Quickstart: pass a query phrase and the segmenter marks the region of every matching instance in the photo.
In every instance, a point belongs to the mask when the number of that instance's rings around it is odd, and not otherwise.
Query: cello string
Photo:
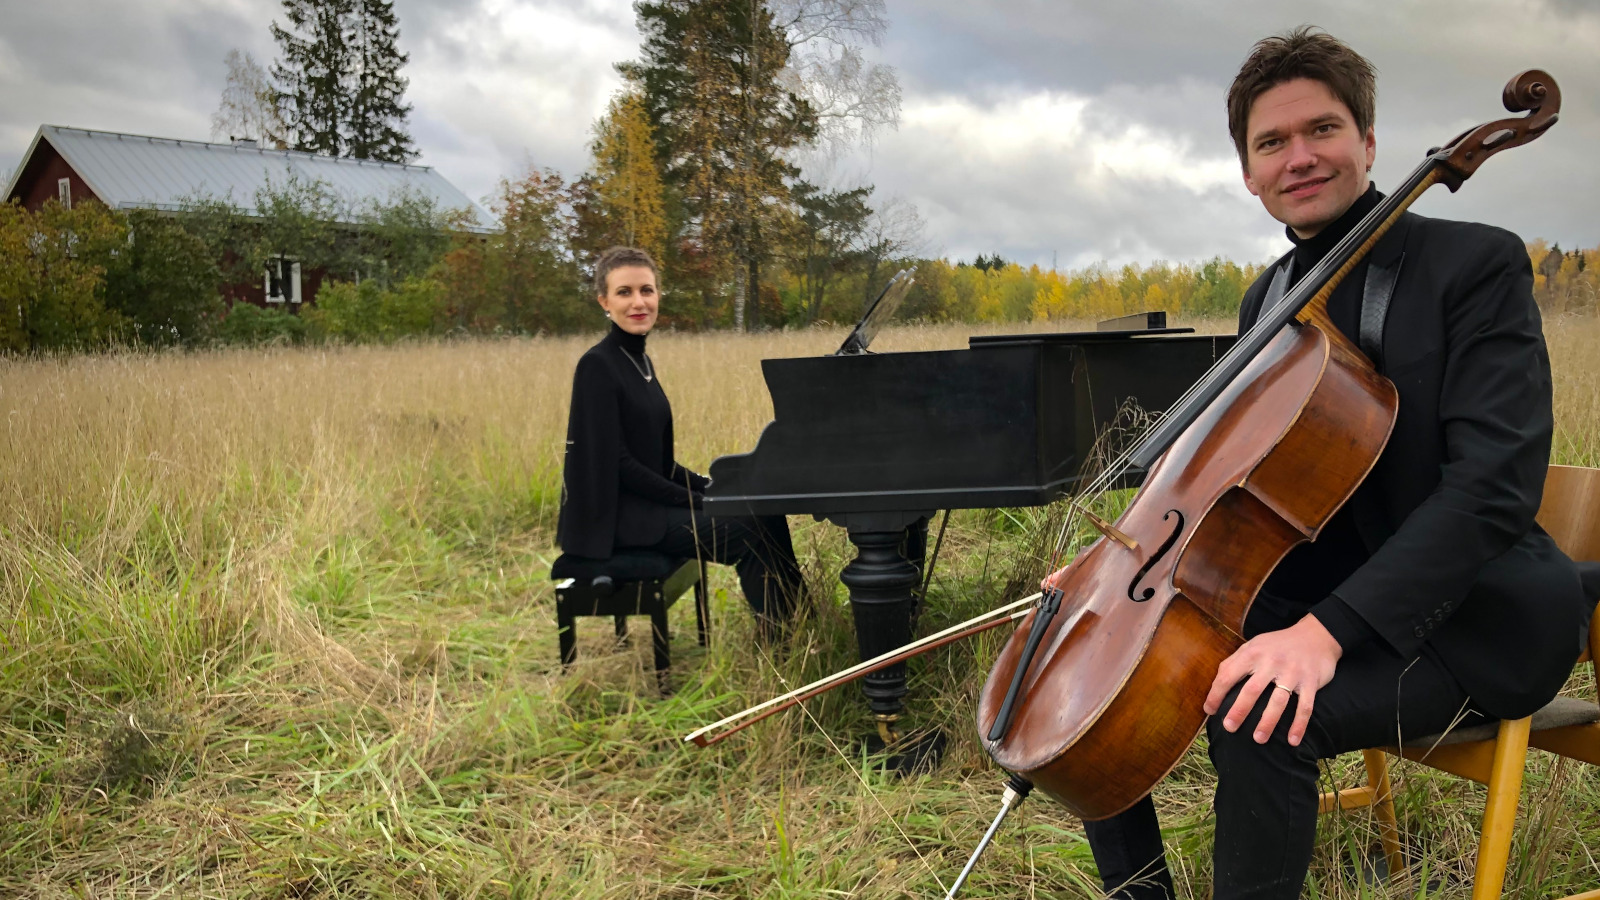
[[[1410,205],[1432,171],[1435,164],[1430,157],[1413,171],[1397,190],[1372,209],[1316,266],[1296,279],[1273,309],[1292,306],[1296,313],[1307,305],[1338,276],[1342,265],[1336,258],[1351,257],[1387,222]],[[1115,479],[1125,474],[1131,459],[1145,441],[1173,414],[1183,415],[1209,391],[1229,364],[1245,354],[1252,340],[1284,327],[1275,317],[1262,314],[1239,338],[1231,349],[1214,363],[1162,415],[1155,417],[1119,457],[1083,492],[1097,499]]]
[[[1097,502],[1107,491],[1110,485],[1125,473],[1130,458],[1145,434],[1160,422],[1160,413],[1152,416],[1154,421],[1113,460],[1102,469],[1100,473],[1086,488],[1069,498],[1068,512],[1057,538],[1049,563],[1052,573],[1056,571],[1075,530],[1069,528],[1075,517],[1082,518],[1073,504],[1086,508],[1086,504]]]
[[[1195,392],[1203,389],[1204,395],[1220,396],[1226,385],[1216,385],[1217,381],[1231,369],[1237,377],[1280,329],[1290,324],[1300,312],[1334,289],[1398,218],[1427,188],[1438,182],[1438,160],[1431,154],[1397,188],[1370,211],[1308,272],[1303,274],[1271,310],[1262,312],[1250,329],[1240,334],[1233,347],[1205,373],[1179,401],[1169,408],[1169,416],[1176,414],[1179,422],[1193,422],[1199,412]],[[1135,446],[1136,455],[1142,455],[1145,445],[1162,437],[1168,447],[1182,434],[1161,435],[1166,427],[1163,421],[1152,425]]]

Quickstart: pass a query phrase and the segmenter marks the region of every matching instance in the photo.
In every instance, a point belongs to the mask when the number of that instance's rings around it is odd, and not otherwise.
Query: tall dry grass
[[[558,678],[548,573],[570,371],[592,337],[352,348],[0,360],[0,510],[0,896],[299,897],[927,896],[956,871],[991,813],[999,781],[969,732],[973,697],[1000,640],[993,636],[928,657],[914,669],[913,719],[948,731],[953,746],[935,775],[901,783],[876,772],[851,741],[865,730],[854,691],[839,691],[710,752],[685,750],[677,739],[694,726],[855,660],[847,604],[835,576],[851,550],[834,527],[792,520],[819,612],[783,657],[756,652],[732,578],[715,573],[715,643],[709,652],[676,642],[676,696],[657,698],[641,643],[618,651],[602,627],[582,626],[576,672]],[[758,361],[830,351],[842,331],[652,336],[650,349],[675,408],[680,459],[702,470],[714,456],[750,449],[771,412]],[[961,512],[952,521],[922,627],[936,628],[978,612],[1038,571],[1037,535],[1049,528],[1047,510]],[[1600,804],[1594,770],[1540,765],[1531,774],[1509,896],[1536,897],[1548,886],[1600,881],[1589,853]],[[1080,826],[1047,801],[1027,805],[980,867],[971,894],[1097,896]],[[1401,811],[1419,866],[1380,895],[1413,896],[1430,879],[1453,897],[1468,876],[1481,790],[1404,766]],[[1600,322],[1555,318],[1546,324],[1557,381],[1558,461],[1596,464],[1600,445]],[[1205,896],[1211,774],[1198,752],[1158,792],[1184,895]],[[1314,874],[1320,897],[1358,896],[1345,861],[1372,843],[1366,818],[1349,814],[1324,826]],[[878,339],[883,351],[963,347],[971,328],[895,328]],[[1347,760],[1329,770],[1346,786],[1358,777]]]

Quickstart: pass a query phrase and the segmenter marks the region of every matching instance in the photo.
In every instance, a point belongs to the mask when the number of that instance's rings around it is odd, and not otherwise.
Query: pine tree
[[[272,68],[279,108],[294,148],[329,155],[406,162],[415,157],[405,123],[411,107],[400,100],[408,82],[399,72],[409,57],[397,50],[398,24],[391,0],[282,0],[287,29],[275,22],[271,29],[282,55]]]
[[[607,243],[641,247],[659,259],[663,258],[667,232],[663,200],[663,189],[650,122],[643,98],[636,91],[626,91],[613,97],[606,114],[595,126],[596,137],[591,147],[594,159],[595,190],[607,225],[604,237]]]
[[[355,0],[356,8],[352,18],[353,29],[351,36],[354,90],[347,129],[347,154],[353,157],[403,163],[415,158],[406,120],[412,106],[401,101],[408,80],[398,73],[409,57],[396,48],[399,28],[391,0]]]
[[[793,186],[793,195],[799,214],[792,226],[791,261],[801,289],[801,314],[803,323],[809,325],[817,320],[830,286],[848,265],[861,256],[872,211],[866,202],[874,189],[868,186],[847,190],[829,191],[803,181]]]
[[[346,148],[344,125],[348,119],[349,75],[353,67],[347,30],[356,0],[281,0],[288,29],[274,22],[270,28],[283,56],[272,67],[281,112],[294,149],[335,156],[341,155]]]

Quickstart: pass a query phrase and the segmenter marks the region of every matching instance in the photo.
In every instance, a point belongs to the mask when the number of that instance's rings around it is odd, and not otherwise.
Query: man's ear
[[[1242,179],[1248,191],[1254,196],[1259,196],[1260,192],[1252,179],[1247,165],[1241,164],[1241,171]]]
[[[1369,173],[1374,163],[1376,148],[1375,131],[1373,127],[1369,126],[1365,138],[1365,147],[1366,167]]]

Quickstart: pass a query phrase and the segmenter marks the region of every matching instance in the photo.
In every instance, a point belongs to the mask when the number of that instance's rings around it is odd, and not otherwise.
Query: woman
[[[595,266],[597,301],[612,323],[609,334],[580,358],[575,372],[564,463],[564,488],[556,538],[565,554],[604,560],[620,548],[645,549],[680,558],[696,557],[736,566],[742,588],[764,636],[772,637],[791,615],[802,582],[784,517],[709,517],[697,507],[710,480],[681,466],[674,460],[671,408],[644,347],[658,316],[657,266],[645,251],[617,246],[604,252]]]

